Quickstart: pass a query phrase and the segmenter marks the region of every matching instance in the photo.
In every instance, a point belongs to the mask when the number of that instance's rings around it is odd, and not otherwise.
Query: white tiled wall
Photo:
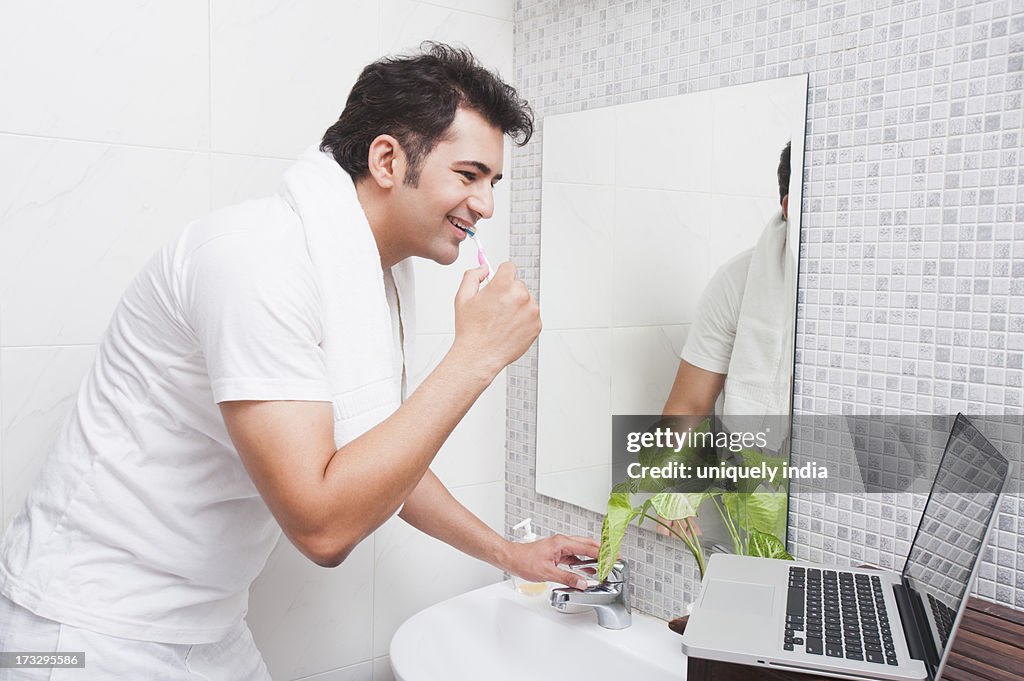
[[[358,3],[299,0],[201,0],[73,3],[42,0],[0,4],[0,230],[0,529],[10,522],[76,392],[123,287],[159,246],[192,219],[230,203],[272,192],[289,161],[311,145],[336,118],[360,69],[379,55],[412,49],[423,39],[465,43],[490,68],[512,75],[512,0],[427,2],[386,0]],[[254,586],[249,621],[275,680],[363,681],[391,679],[386,656],[391,635],[402,620],[434,601],[500,579],[501,574],[393,521],[363,543],[339,569],[324,570],[301,558],[287,541],[278,546]],[[502,526],[506,382],[503,374],[483,396],[436,459],[435,469],[463,502],[498,530]],[[453,268],[418,267],[418,330],[413,385],[441,359],[452,339],[452,299],[464,269],[475,265],[475,254],[467,252]],[[482,229],[492,261],[507,260],[510,199],[507,187],[498,190],[496,217]]]

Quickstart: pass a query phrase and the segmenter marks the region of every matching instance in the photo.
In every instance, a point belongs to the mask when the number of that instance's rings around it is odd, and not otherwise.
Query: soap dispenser
[[[528,518],[513,526],[513,540],[517,543],[531,543],[537,540],[538,536],[533,532],[532,525],[532,518]],[[513,584],[516,590],[521,594],[533,596],[541,594],[545,592],[547,588],[547,582],[533,582],[527,581],[517,576],[513,575]]]

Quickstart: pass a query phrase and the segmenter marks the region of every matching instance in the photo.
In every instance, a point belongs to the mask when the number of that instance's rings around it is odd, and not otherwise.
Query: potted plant
[[[650,519],[684,544],[693,556],[703,578],[710,551],[721,547],[706,546],[696,522],[702,512],[717,513],[731,541],[731,550],[738,554],[792,560],[780,537],[785,533],[788,496],[784,479],[780,476],[770,480],[737,474],[735,482],[699,483],[694,491],[679,492],[666,490],[678,488],[678,482],[658,479],[631,480],[617,485],[611,492],[602,527],[598,578],[604,580],[617,558],[622,540],[630,523],[636,518],[638,526]],[[641,451],[637,458],[644,464],[659,467],[671,462],[685,461],[692,465],[708,462],[708,453],[689,448],[679,451],[649,448]],[[730,465],[737,468],[758,469],[768,465],[780,470],[787,462],[781,457],[767,456],[757,449],[745,448],[730,454]],[[706,433],[710,421],[705,419],[698,428]]]

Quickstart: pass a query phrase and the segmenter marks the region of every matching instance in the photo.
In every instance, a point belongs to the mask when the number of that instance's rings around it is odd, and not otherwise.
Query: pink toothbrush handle
[[[479,265],[484,266],[488,268],[488,279],[493,278],[494,272],[482,248],[478,246],[477,257]]]

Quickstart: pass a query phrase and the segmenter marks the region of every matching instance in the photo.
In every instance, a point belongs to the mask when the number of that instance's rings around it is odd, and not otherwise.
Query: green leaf
[[[793,560],[793,556],[789,554],[783,542],[776,536],[755,529],[751,529],[748,541],[748,555],[760,557],[787,560]]]
[[[641,506],[633,509],[634,511],[639,518],[637,525],[642,526],[644,521],[650,517],[648,513],[652,507],[652,498],[647,498]]]
[[[602,581],[607,577],[618,558],[619,550],[629,523],[637,516],[640,510],[632,508],[629,493],[613,492],[610,496],[601,531],[601,542],[598,559],[598,579]]]
[[[694,467],[701,464],[706,464],[709,457],[714,458],[714,448],[694,447],[688,442],[677,451],[672,447],[643,447],[636,455],[636,462],[646,468],[663,468],[670,465]],[[668,491],[687,493],[703,492],[707,487],[709,482],[693,477],[681,479],[649,477],[628,481],[629,487],[622,483],[613,488],[613,492],[649,493],[656,494]],[[668,416],[649,426],[650,433],[655,428],[664,428],[675,429],[682,433],[682,424],[677,417]],[[692,431],[695,433],[708,432],[710,419],[705,419]]]
[[[752,448],[745,448],[740,451],[740,456],[746,465],[752,467],[756,467],[760,466],[762,462],[767,464],[770,467],[780,468],[788,463],[784,457],[772,456],[768,456],[759,450]]]
[[[741,450],[739,454],[744,466],[749,469],[760,468],[763,462],[768,468],[774,468],[778,473],[773,481],[768,479],[762,480],[746,480],[747,486],[743,491],[752,492],[761,485],[769,486],[777,490],[785,486],[786,480],[782,475],[782,468],[788,465],[788,461],[783,457],[766,455],[758,449],[748,448]]]
[[[698,508],[706,496],[704,493],[662,493],[651,498],[650,502],[659,516],[669,521],[682,520],[697,516]]]
[[[722,494],[723,501],[728,512],[736,524],[743,529],[778,535],[784,534],[786,524],[788,495],[781,492],[755,492],[751,494],[729,493]]]

